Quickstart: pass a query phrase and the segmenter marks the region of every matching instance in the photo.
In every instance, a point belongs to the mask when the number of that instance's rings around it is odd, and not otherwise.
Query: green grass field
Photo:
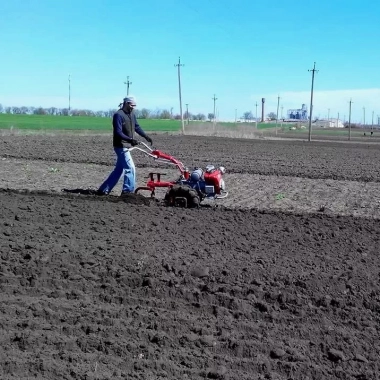
[[[112,131],[112,122],[111,118],[94,117],[84,116],[74,116],[26,115],[0,114],[0,130],[25,131],[54,132],[62,131],[75,132],[85,132],[108,133]],[[181,131],[181,120],[139,119],[139,123],[144,130],[148,132],[177,132]],[[312,135],[339,136],[343,136],[348,134],[348,128],[332,130],[321,128],[313,128]],[[217,125],[232,131],[242,127],[255,129],[255,123],[246,123],[222,122]],[[257,128],[263,132],[273,133],[276,123],[258,123]],[[309,129],[296,130],[290,131],[288,125],[281,130],[280,123],[277,125],[279,133],[295,133],[301,135],[307,134]],[[363,135],[364,130],[356,130],[352,129],[352,136],[356,136]],[[200,125],[201,128],[203,122],[193,121],[189,125]],[[204,122],[205,129],[213,124],[208,122]],[[185,121],[185,131],[187,124]]]
[[[77,116],[73,117],[63,116],[37,115],[24,115],[0,114],[0,129],[7,129],[45,131],[58,131],[62,130],[73,131],[85,131],[108,132],[112,130],[112,122],[111,118],[93,117],[83,117]],[[178,131],[181,127],[181,122],[177,120],[168,120],[140,119],[139,122],[142,128],[147,131]]]
[[[24,130],[39,131],[81,131],[108,132],[112,129],[112,120],[109,118],[81,116],[76,116],[72,117],[64,116],[38,115],[24,115],[0,114],[0,129]],[[139,119],[139,123],[144,130],[152,132],[175,132],[181,130],[181,120]],[[234,130],[236,126],[245,125],[254,128],[254,123],[247,124],[241,123],[235,124],[234,122],[228,123],[223,122],[217,124]],[[258,129],[269,129],[275,127],[275,123],[258,123]],[[194,121],[189,124],[198,124],[203,122]],[[212,124],[209,122],[204,122],[206,127]],[[187,124],[185,123],[185,129]]]

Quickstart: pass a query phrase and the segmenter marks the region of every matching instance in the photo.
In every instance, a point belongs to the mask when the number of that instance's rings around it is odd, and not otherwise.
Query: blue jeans
[[[109,176],[100,187],[99,191],[106,193],[110,193],[116,185],[124,173],[122,192],[134,192],[135,188],[136,175],[134,162],[130,153],[127,148],[114,148],[117,157],[116,164],[114,169]]]

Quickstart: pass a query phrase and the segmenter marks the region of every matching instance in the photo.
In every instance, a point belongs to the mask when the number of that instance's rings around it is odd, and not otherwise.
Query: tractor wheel
[[[183,205],[185,199],[186,201],[186,208],[198,208],[200,205],[200,199],[198,194],[196,190],[187,185],[175,185],[169,189],[165,196],[165,201],[168,206],[176,206]]]

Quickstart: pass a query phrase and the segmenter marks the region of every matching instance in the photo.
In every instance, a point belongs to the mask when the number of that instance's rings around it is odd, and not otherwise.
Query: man
[[[152,145],[153,143],[152,139],[145,133],[138,123],[134,111],[136,104],[134,97],[128,97],[123,99],[123,103],[119,105],[120,109],[113,115],[113,147],[117,157],[115,167],[109,176],[98,189],[97,195],[108,195],[116,185],[124,173],[122,192],[121,194],[131,193],[135,191],[136,177],[135,166],[131,154],[128,149],[129,147],[138,145],[138,141],[134,137],[134,132],[135,132],[144,138]]]

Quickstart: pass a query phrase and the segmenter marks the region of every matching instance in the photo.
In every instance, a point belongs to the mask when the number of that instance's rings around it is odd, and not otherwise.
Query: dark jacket
[[[129,147],[132,139],[134,139],[134,132],[145,138],[147,136],[138,123],[135,113],[133,111],[129,114],[126,113],[121,109],[114,114],[113,119],[113,147],[118,148]]]

